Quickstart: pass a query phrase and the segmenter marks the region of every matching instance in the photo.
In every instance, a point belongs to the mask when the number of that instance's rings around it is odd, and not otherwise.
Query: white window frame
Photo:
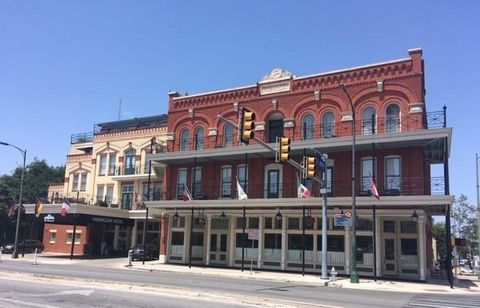
[[[220,177],[220,198],[229,199],[232,197],[233,190],[232,189],[233,184],[232,181],[232,166],[230,165],[222,165],[220,169],[221,172]],[[226,184],[229,182],[224,182],[223,170],[225,170],[226,169],[230,169],[230,192],[229,196],[227,196],[223,194],[224,190],[224,184]]]
[[[397,189],[400,194],[402,190],[402,159],[400,155],[390,155],[384,157],[384,190],[388,192],[392,190],[393,189]],[[387,161],[391,159],[398,159],[398,175],[394,174],[388,174],[389,170],[388,169]],[[390,182],[388,178],[389,177],[395,177],[393,176],[398,176],[398,186],[393,188],[390,186]]]

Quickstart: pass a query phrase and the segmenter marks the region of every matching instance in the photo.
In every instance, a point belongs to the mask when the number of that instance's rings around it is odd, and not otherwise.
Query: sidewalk
[[[50,253],[37,254],[37,264],[66,264],[87,265],[97,267],[144,271],[169,272],[186,273],[198,275],[207,275],[227,277],[242,279],[254,279],[280,281],[294,283],[310,284],[320,286],[366,290],[370,289],[401,292],[429,293],[446,294],[473,294],[480,295],[480,283],[475,276],[458,276],[454,283],[454,287],[452,290],[445,279],[435,278],[430,279],[427,283],[391,280],[379,279],[375,282],[372,278],[360,278],[360,283],[356,284],[350,283],[349,277],[339,277],[334,281],[321,279],[318,275],[295,273],[276,272],[266,271],[250,271],[250,267],[246,266],[243,272],[239,269],[219,268],[196,266],[190,268],[186,265],[163,264],[158,261],[146,261],[144,265],[139,261],[132,262],[132,266],[127,266],[128,262],[127,258],[109,258],[87,259],[76,257],[72,260],[68,256]],[[2,260],[8,259],[18,262],[28,262],[33,263],[34,254],[26,254],[24,258],[20,256],[17,260],[11,259],[11,255],[2,255]]]

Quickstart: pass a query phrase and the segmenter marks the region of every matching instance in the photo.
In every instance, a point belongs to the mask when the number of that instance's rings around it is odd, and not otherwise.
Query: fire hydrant
[[[332,268],[330,272],[330,273],[332,277],[332,281],[335,281],[336,279],[337,272],[336,271],[334,267],[332,265]]]

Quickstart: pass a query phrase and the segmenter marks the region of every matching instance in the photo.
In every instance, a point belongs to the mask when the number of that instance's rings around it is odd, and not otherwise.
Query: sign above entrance
[[[44,217],[44,222],[49,223],[54,222],[55,218],[55,217],[50,214],[49,214],[45,216]]]
[[[347,214],[336,214],[334,217],[334,225],[337,226],[351,226],[352,224],[352,218],[347,216]]]

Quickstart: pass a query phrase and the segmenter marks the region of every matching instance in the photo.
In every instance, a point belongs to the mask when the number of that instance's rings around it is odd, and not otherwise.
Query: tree
[[[440,259],[444,259],[445,258],[446,250],[444,244],[445,244],[446,230],[445,226],[445,222],[437,222],[435,223],[434,223],[432,228],[432,232],[435,236],[437,238],[437,242],[438,252]]]
[[[455,198],[451,213],[453,221],[452,228],[452,236],[466,239],[467,243],[466,247],[459,247],[458,251],[460,257],[465,257],[469,254],[478,254],[478,238],[477,229],[476,208],[470,203],[465,195],[461,194],[458,198]]]

